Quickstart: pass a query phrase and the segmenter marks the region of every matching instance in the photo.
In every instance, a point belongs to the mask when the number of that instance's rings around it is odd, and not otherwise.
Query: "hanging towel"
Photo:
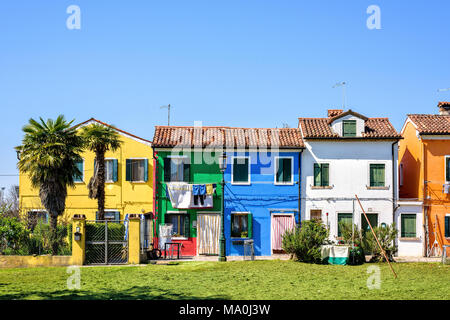
[[[196,196],[200,195],[200,185],[196,184],[194,184],[193,186],[192,184],[193,195]]]
[[[206,186],[205,184],[201,184],[200,186],[199,184],[199,195],[201,196],[206,195]]]
[[[213,195],[214,191],[213,185],[211,184],[206,184],[206,194],[209,195]]]
[[[193,194],[192,190],[192,186],[184,182],[171,182],[167,183],[167,187],[169,195],[170,200],[173,208],[186,209],[190,207],[191,205]]]

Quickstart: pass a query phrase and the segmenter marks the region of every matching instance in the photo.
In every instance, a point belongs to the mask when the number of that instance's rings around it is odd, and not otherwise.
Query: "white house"
[[[401,138],[387,118],[369,118],[350,110],[328,110],[328,118],[299,118],[299,125],[305,146],[302,156],[301,170],[302,174],[302,219],[308,219],[320,218],[328,227],[330,231],[330,240],[337,240],[340,236],[339,221],[351,222],[367,230],[369,228],[355,195],[357,195],[373,226],[379,226],[384,223],[389,225],[395,220],[394,213],[396,208],[398,196],[398,143]]]

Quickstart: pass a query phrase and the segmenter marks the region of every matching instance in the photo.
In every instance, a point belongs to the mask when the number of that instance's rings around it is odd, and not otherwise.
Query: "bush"
[[[41,255],[42,254],[52,254],[51,240],[51,234],[50,225],[39,221],[35,227],[28,241],[28,253]],[[71,255],[71,238],[67,235],[71,235],[71,231],[69,234],[69,229],[68,225],[57,225],[56,240],[58,244],[58,255]]]
[[[298,261],[310,263],[321,263],[321,246],[328,243],[327,239],[329,234],[328,231],[320,221],[312,220],[312,221],[303,221],[301,228],[296,228],[291,231],[287,231],[282,237],[282,247],[284,251],[295,256]]]
[[[15,217],[4,216],[1,212],[0,215],[0,253],[3,254],[13,255],[16,254],[27,254],[27,240],[29,236],[29,232],[19,220]]]

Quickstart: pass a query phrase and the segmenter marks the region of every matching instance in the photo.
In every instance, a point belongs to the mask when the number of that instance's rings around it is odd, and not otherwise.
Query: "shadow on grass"
[[[186,295],[156,288],[142,286],[136,286],[122,290],[115,290],[111,289],[98,291],[95,292],[82,290],[71,290],[47,291],[26,291],[18,293],[0,294],[0,300],[22,300],[26,299],[37,300],[101,300],[207,300],[225,300],[230,299],[228,296],[222,295],[198,297],[196,296]]]

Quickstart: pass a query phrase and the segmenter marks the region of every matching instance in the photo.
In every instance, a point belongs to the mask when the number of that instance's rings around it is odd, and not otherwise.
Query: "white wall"
[[[395,213],[395,222],[397,226],[398,232],[398,238],[397,242],[398,248],[397,256],[410,256],[423,257],[423,242],[424,238],[423,233],[423,211],[422,202],[398,201],[399,206]],[[417,239],[405,239],[401,238],[401,214],[416,214],[416,235]]]
[[[325,223],[327,219],[326,213],[328,212],[328,220],[330,228],[330,237],[333,241],[337,235],[337,213],[354,213],[354,223],[360,225],[362,211],[357,201],[353,202],[356,193],[361,201],[366,213],[378,213],[378,223],[392,224],[393,220],[393,187],[396,198],[398,193],[397,181],[398,172],[396,164],[398,156],[397,147],[394,147],[394,164],[392,160],[392,141],[370,141],[314,140],[308,138],[305,142],[306,148],[302,155],[302,219],[310,219],[310,209],[322,209],[322,219]],[[385,182],[386,188],[381,190],[367,188],[370,184],[369,177],[369,167],[370,163],[385,163]],[[314,176],[313,167],[315,162],[324,163],[329,163],[329,182],[332,189],[314,189]],[[393,164],[395,169],[392,175]]]

